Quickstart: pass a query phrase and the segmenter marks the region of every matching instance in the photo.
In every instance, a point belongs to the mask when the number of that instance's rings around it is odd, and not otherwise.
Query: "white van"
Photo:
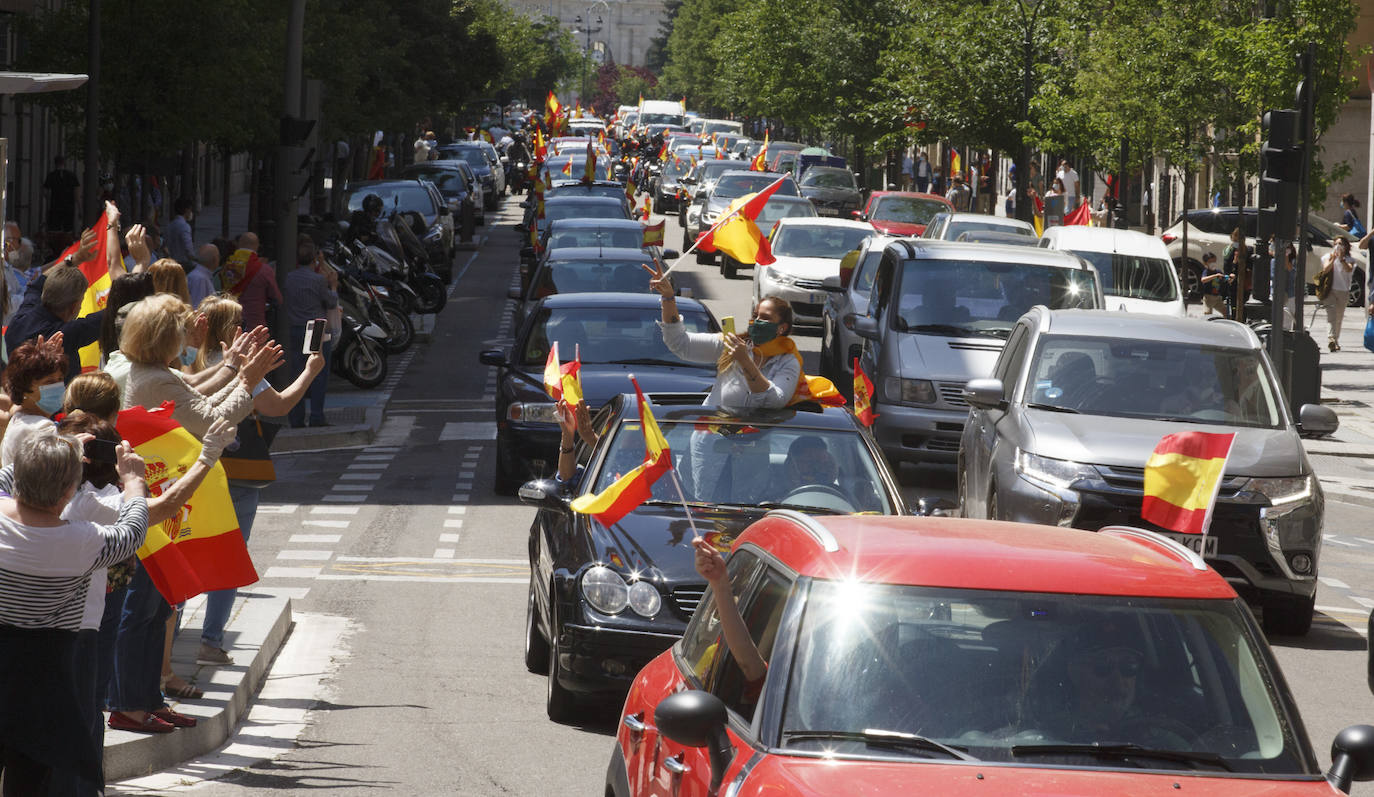
[[[1042,248],[1071,252],[1085,259],[1096,268],[1106,301],[1105,309],[1180,317],[1185,316],[1184,298],[1178,276],[1163,240],[1137,231],[1075,225],[1049,227],[1039,241]]]
[[[681,101],[658,100],[643,100],[639,107],[639,116],[637,123],[642,126],[654,124],[669,124],[681,126],[685,126],[686,122],[684,105]]]

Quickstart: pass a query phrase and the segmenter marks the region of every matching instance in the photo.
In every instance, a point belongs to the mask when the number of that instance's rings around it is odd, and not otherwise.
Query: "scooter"
[[[359,268],[358,264],[368,258],[367,251],[355,256],[343,244],[336,244],[331,250],[333,260],[327,262],[338,272],[338,292],[341,302],[347,302],[364,318],[377,325],[386,333],[385,348],[390,353],[403,353],[413,344],[414,328],[406,305],[392,296],[394,291],[404,297],[403,289],[408,290],[403,283],[397,283]],[[390,284],[373,284],[374,280]]]
[[[347,380],[362,389],[378,388],[386,378],[388,369],[384,344],[387,334],[376,324],[365,324],[358,319],[357,309],[348,307],[341,299],[341,306],[345,307],[342,313],[342,332],[338,344],[334,347],[332,367]]]

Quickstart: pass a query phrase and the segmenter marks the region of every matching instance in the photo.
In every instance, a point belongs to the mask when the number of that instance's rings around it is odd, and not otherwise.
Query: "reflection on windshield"
[[[789,201],[783,200],[775,201],[770,199],[756,220],[756,224],[765,235],[769,234],[774,224],[784,218],[814,218],[818,215],[813,204],[808,201]]]
[[[634,249],[642,248],[643,236],[642,230],[614,228],[579,228],[567,230],[555,230],[551,231],[545,248],[550,250],[560,248],[577,247],[629,248]]]
[[[764,189],[776,181],[777,177],[759,177],[739,175],[733,175],[726,177],[722,177],[717,184],[714,195],[719,198],[735,198]],[[776,196],[800,196],[793,180],[784,180],[774,194]]]
[[[1088,270],[1014,263],[942,260],[912,260],[905,263],[902,277],[898,322],[905,331],[934,326],[936,334],[994,334],[1004,337],[1018,318],[1036,305],[1045,305],[1051,309],[1093,308],[1096,303],[1093,277]]]
[[[540,297],[563,293],[614,292],[642,292],[645,274],[640,265],[642,261],[594,260],[571,260],[567,261],[550,261],[540,270],[538,283],[535,288],[535,296]]]
[[[657,420],[673,452],[675,466],[687,501],[755,507],[774,504],[821,513],[893,512],[874,458],[858,433],[851,430],[822,430],[753,424],[708,415],[691,422]],[[622,423],[591,490],[600,491],[644,460],[643,434],[637,421]],[[671,478],[658,479],[651,495],[656,500],[676,503],[680,500]]]
[[[1034,232],[1027,227],[1019,225],[958,221],[953,221],[946,226],[943,236],[947,240],[957,240],[960,234],[971,231],[994,231],[1034,237]]]
[[[522,365],[541,368],[545,363],[552,343],[557,341],[561,361],[570,361],[579,350],[582,364],[606,363],[629,360],[661,360],[663,364],[694,368],[715,368],[714,364],[689,363],[672,354],[665,345],[657,322],[661,316],[657,308],[569,308],[556,310],[544,307],[535,318],[523,352]],[[681,314],[687,332],[713,332],[707,313],[688,311]]]
[[[459,159],[465,161],[475,168],[479,167],[484,168],[489,168],[489,164],[484,153],[480,149],[469,147],[463,147],[452,150],[440,150],[440,158]]]
[[[615,204],[602,202],[588,203],[555,203],[550,201],[545,203],[545,217],[541,222],[541,226],[546,226],[550,222],[565,219],[583,218],[592,219],[623,219],[627,217],[623,206]]]
[[[1088,261],[1096,268],[1105,294],[1127,298],[1157,301],[1172,301],[1178,296],[1171,273],[1174,266],[1166,260],[1132,255],[1097,252],[1075,251],[1077,255]]]
[[[845,170],[839,169],[826,169],[819,167],[813,167],[805,173],[800,184],[812,187],[855,190],[857,186],[853,174]]]
[[[1295,741],[1283,723],[1238,602],[1104,597],[923,588],[817,580],[808,595],[783,712],[783,740],[789,748],[841,755],[925,756],[925,752],[881,748],[839,735],[880,731],[924,736],[983,760],[1049,764],[1215,770],[1216,764],[1141,755],[1127,760],[1035,753],[1025,747],[1052,744],[1138,745],[1146,748],[1218,755],[1236,772],[1301,773]],[[825,739],[807,738],[806,731],[839,732]]]
[[[905,197],[881,197],[870,217],[874,220],[880,220],[923,225],[928,224],[936,214],[949,210],[948,206],[938,201],[917,199]]]
[[[871,228],[854,228],[824,225],[794,225],[781,227],[770,248],[775,255],[796,257],[841,258],[850,251],[857,249],[862,242],[873,234]]]
[[[1072,409],[1084,414],[1120,417],[1145,417],[1172,421],[1277,428],[1282,420],[1277,395],[1256,351],[1189,344],[1060,335],[1044,336],[1034,359],[1033,378],[1025,402]]]
[[[393,210],[418,212],[424,215],[432,215],[435,211],[430,194],[422,187],[412,184],[405,185],[381,186],[367,186],[358,188],[349,196],[348,207],[350,211],[361,210],[363,198],[370,194],[375,194],[382,199],[385,211],[389,213]]]

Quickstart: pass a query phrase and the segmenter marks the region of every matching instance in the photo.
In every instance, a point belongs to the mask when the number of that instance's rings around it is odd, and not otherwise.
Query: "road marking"
[[[420,557],[374,557],[352,556],[339,556],[334,560],[338,563],[362,563],[367,564],[406,563],[423,564],[440,562],[444,564],[477,565],[528,565],[528,560],[523,558],[499,559],[486,559],[482,558],[462,559],[436,559]]]
[[[451,548],[441,548],[434,551],[434,558],[439,559],[454,559],[455,554],[455,550]]]
[[[494,422],[446,422],[438,438],[440,442],[459,440],[496,440],[496,426]]]
[[[1350,599],[1367,609],[1374,608],[1374,599],[1372,599],[1356,596],[1349,596]]]
[[[328,550],[282,550],[277,555],[277,559],[282,560],[317,561],[327,561],[333,556],[333,552]]]
[[[441,533],[438,535],[440,543],[458,543],[460,535],[456,533]]]
[[[449,514],[466,514],[467,508],[466,506],[450,506],[447,510]]]
[[[467,503],[470,499],[470,493],[456,493],[451,497],[451,501],[455,503]]]
[[[412,576],[390,575],[348,574],[329,574],[319,576],[317,580],[332,581],[370,581],[420,583],[477,583],[527,585],[528,581],[527,577],[517,578],[469,576]]]
[[[463,519],[446,519],[444,522],[444,528],[462,528],[463,524]]]
[[[377,461],[388,462],[394,458],[395,454],[360,454],[355,459],[356,462],[370,462]]]
[[[359,463],[355,462],[346,468],[347,471],[357,471],[384,470],[389,467],[389,463],[384,463],[380,462],[374,463]]]
[[[299,504],[260,504],[257,509],[257,513],[262,514],[291,514],[296,512],[299,508]]]
[[[241,588],[237,591],[276,597],[284,597],[293,600],[303,600],[312,589],[308,587],[264,586],[259,584],[249,587]]]
[[[469,480],[464,480],[456,483],[455,486],[455,490],[470,491],[473,487],[473,481]]]
[[[263,575],[264,578],[314,578],[320,575],[323,567],[278,567],[274,566],[268,568]]]
[[[1330,543],[1348,547],[1358,547],[1357,544],[1338,539],[1335,535],[1331,535],[1323,535],[1325,540]]]
[[[1355,539],[1358,539],[1362,542],[1370,545],[1374,545],[1374,539],[1361,537]]]
[[[332,544],[340,542],[342,535],[330,534],[296,534],[289,537],[289,542],[293,544]]]
[[[342,480],[365,481],[376,481],[381,479],[383,474],[379,472],[373,473],[345,473],[338,476]]]
[[[302,526],[310,526],[326,528],[334,528],[345,529],[350,526],[351,521],[345,520],[316,520],[309,519],[300,521]]]
[[[1323,576],[1319,576],[1318,580],[1324,584],[1331,587],[1341,589],[1349,589],[1349,585],[1341,580],[1331,577]]]
[[[475,470],[463,470],[458,473],[459,480],[470,480],[475,477]]]
[[[336,483],[330,487],[333,492],[369,492],[377,485],[373,484]]]
[[[326,502],[337,502],[348,503],[355,502],[360,503],[366,501],[368,497],[367,495],[351,495],[340,494],[336,495],[325,495],[322,500]]]
[[[324,507],[318,506],[311,509],[312,514],[329,514],[356,515],[360,509],[356,507]]]

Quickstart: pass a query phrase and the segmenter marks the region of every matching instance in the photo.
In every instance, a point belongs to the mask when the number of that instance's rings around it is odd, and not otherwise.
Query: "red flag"
[[[666,222],[662,221],[657,224],[645,227],[642,246],[646,247],[653,246],[663,246],[665,238],[665,226]]]
[[[589,185],[595,180],[596,170],[596,154],[592,143],[589,139],[586,149],[586,159],[584,173],[582,180],[583,184]]]
[[[872,399],[874,388],[873,383],[863,371],[856,356],[853,363],[854,414],[865,427],[872,426],[877,416],[872,407]]]
[[[767,239],[755,224],[756,220],[769,199],[787,178],[781,177],[756,194],[735,200],[729,212],[699,239],[697,245],[702,251],[709,252],[721,251],[743,264],[767,265],[776,262]]]
[[[89,286],[84,295],[78,317],[84,317],[105,308],[111,284],[107,261],[108,251],[108,217],[102,204],[101,213],[91,229],[96,235],[96,246],[92,259],[78,265]],[[99,343],[93,343],[79,349],[82,373],[99,369],[100,359]],[[59,256],[58,261],[75,255],[80,246],[80,240],[74,242]]]
[[[1235,435],[1191,431],[1164,435],[1146,463],[1141,517],[1149,522],[1178,532],[1205,535]]]
[[[576,512],[593,515],[604,526],[610,527],[652,496],[652,486],[660,477],[673,467],[671,451],[636,380],[631,376],[635,389],[645,445],[645,458],[641,464],[618,479],[599,494],[586,494],[575,499],[569,506]]]
[[[1063,225],[1088,225],[1091,220],[1091,212],[1088,200],[1084,198],[1079,207],[1068,213],[1064,216]]]

